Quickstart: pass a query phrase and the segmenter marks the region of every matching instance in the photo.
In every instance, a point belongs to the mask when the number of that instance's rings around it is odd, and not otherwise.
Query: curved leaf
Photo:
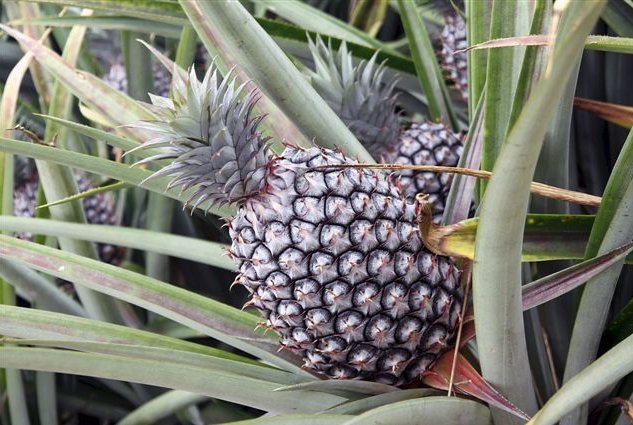
[[[200,2],[189,0],[181,0],[180,4],[188,15],[198,34],[209,50],[217,52],[227,65],[235,65],[249,77],[281,110],[308,140],[315,140],[318,144],[331,148],[340,148],[363,161],[374,162],[372,158],[348,129],[270,37],[243,7],[239,2]],[[285,139],[289,143],[296,143],[295,139]],[[294,137],[285,133],[285,137]]]
[[[257,317],[208,298],[124,269],[47,247],[0,235],[0,257],[7,258],[28,265],[28,266],[139,306],[176,321],[285,369],[301,374],[309,374],[288,360],[300,361],[289,353],[273,354],[277,352],[277,345],[273,340],[255,335],[254,330],[257,324]]]
[[[615,382],[633,371],[633,336],[629,336],[572,378],[563,385],[530,421],[525,425],[552,425],[558,422],[563,416],[574,408],[587,401]]]
[[[490,413],[487,407],[476,402],[455,397],[440,397],[436,396],[394,403],[371,410],[345,423],[345,425],[362,425],[387,423],[391,425],[407,425],[415,423],[424,424],[465,425],[492,425]]]
[[[98,377],[159,386],[192,392],[253,407],[262,410],[275,413],[312,412],[321,410],[344,401],[339,397],[321,393],[298,391],[277,394],[273,390],[277,384],[257,379],[216,370],[195,366],[178,364],[166,361],[131,358],[103,354],[85,353],[54,349],[15,347],[0,347],[0,367],[7,368],[47,371]]]

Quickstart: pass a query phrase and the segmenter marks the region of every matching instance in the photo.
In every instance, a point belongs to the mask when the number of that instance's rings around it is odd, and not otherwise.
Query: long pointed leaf
[[[552,425],[558,422],[564,415],[575,407],[588,400],[593,396],[599,393],[605,388],[633,371],[633,336],[629,336],[568,381],[561,388],[526,425]]]
[[[473,298],[475,311],[478,349],[484,378],[512,401],[529,414],[537,409],[531,375],[525,366],[528,362],[521,303],[521,258],[522,240],[529,197],[529,189],[547,127],[552,117],[550,113],[551,107],[557,104],[577,58],[581,54],[584,40],[598,17],[604,1],[587,4],[566,3],[567,9],[562,20],[563,24],[574,24],[574,30],[558,33],[557,45],[552,54],[548,74],[537,83],[521,114],[510,132],[494,167],[494,172],[482,203],[480,224],[478,229],[473,270]]]
[[[0,257],[17,261],[36,269],[87,287],[147,309],[190,327],[287,370],[302,374],[308,374],[297,366],[282,358],[283,353],[275,355],[277,344],[270,339],[255,336],[254,332],[257,322],[256,317],[213,300],[127,270],[43,246],[0,235]],[[299,359],[288,354],[288,358],[298,362]]]
[[[633,250],[633,242],[626,245],[608,252],[595,258],[583,262],[565,269],[553,274],[540,279],[522,287],[523,310],[527,310],[535,307],[559,296],[577,287],[598,275],[613,265],[619,262],[629,253]]]
[[[190,0],[181,0],[180,4],[188,15],[198,34],[209,50],[217,52],[227,64],[236,64],[284,113],[307,139],[330,148],[341,148],[349,154],[356,156],[362,161],[374,162],[372,158],[343,123],[269,36],[239,2],[198,2]],[[294,139],[285,142],[295,143]]]
[[[14,347],[0,347],[0,367],[47,371],[75,374],[141,383],[188,391],[241,404],[276,413],[308,412],[321,410],[343,401],[341,397],[311,392],[308,397],[304,391],[295,391],[281,394],[272,391],[277,384],[266,381],[201,367],[177,364],[171,362],[132,358],[102,354],[84,353],[53,349]]]

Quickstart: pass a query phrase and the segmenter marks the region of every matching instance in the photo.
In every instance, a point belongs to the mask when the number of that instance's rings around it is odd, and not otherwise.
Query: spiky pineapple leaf
[[[177,3],[165,1],[141,0],[27,0],[33,3],[44,3],[81,8],[100,10],[139,18],[143,18],[180,26],[187,24],[187,21],[182,12],[182,10]]]
[[[139,383],[189,391],[275,413],[312,412],[321,410],[344,401],[344,398],[326,394],[313,392],[295,391],[281,394],[273,391],[276,383],[197,365],[186,365],[171,361],[142,359],[125,356],[31,347],[20,347],[2,346],[0,350],[0,367],[55,372],[90,376]]]
[[[199,36],[209,51],[216,52],[226,65],[237,65],[236,72],[239,77],[241,71],[255,82],[263,93],[271,99],[292,122],[304,137],[326,147],[343,149],[349,155],[373,162],[372,158],[343,123],[310,85],[283,52],[247,11],[239,3],[211,2],[198,2],[181,0],[181,5],[190,18]],[[293,143],[293,133],[281,132]]]
[[[526,35],[513,37],[497,38],[474,45],[470,46],[468,50],[491,49],[525,46],[542,46],[551,45],[554,39],[551,36],[542,34],[537,34],[533,35]],[[617,53],[633,54],[633,38],[596,35],[589,35],[586,39],[584,47],[588,50],[594,50]]]
[[[599,393],[620,379],[633,371],[633,358],[630,354],[633,350],[633,335],[625,339],[589,365],[564,384],[545,404],[526,425],[553,425],[563,418],[570,411]]]
[[[36,234],[85,240],[127,247],[185,259],[233,271],[235,270],[235,264],[224,254],[228,247],[227,245],[184,236],[174,235],[170,233],[116,226],[65,222],[48,219],[41,219],[21,217],[0,216],[0,231],[17,232],[28,232]]]
[[[27,22],[32,25],[49,26],[63,28],[78,25],[84,25],[93,28],[101,28],[113,30],[132,31],[159,35],[168,38],[176,39],[180,36],[181,30],[181,26],[154,20],[135,18],[122,15],[98,15],[87,17],[77,15],[71,16],[44,16]],[[14,27],[21,25],[26,21],[22,19],[17,19],[8,23]]]
[[[341,414],[359,414],[375,408],[393,403],[407,400],[424,398],[425,397],[441,395],[439,391],[429,388],[418,388],[414,389],[406,389],[399,391],[394,391],[350,401],[323,411],[324,413]]]
[[[522,261],[531,262],[568,259],[584,259],[584,251],[595,219],[593,215],[528,214],[525,223],[522,252]],[[475,238],[478,230],[480,219],[474,218],[441,228],[438,245],[439,250],[446,255],[474,259]],[[629,255],[626,260],[628,264],[633,264],[633,255]]]
[[[296,415],[285,415],[273,417],[266,417],[250,420],[227,423],[223,425],[343,425],[354,417],[350,415],[342,415],[324,414],[314,415],[298,414]]]
[[[146,108],[126,95],[114,89],[98,78],[91,74],[77,70],[63,60],[60,56],[37,41],[19,32],[4,25],[0,25],[0,29],[4,30],[32,52],[38,62],[74,95],[88,105],[108,118],[111,122],[119,124],[129,124],[133,122],[156,118]],[[143,138],[142,134],[136,133],[137,137]]]
[[[275,354],[277,350],[275,341],[267,337],[258,336],[253,332],[258,323],[256,317],[216,301],[136,273],[96,261],[47,247],[5,236],[0,235],[0,257],[10,259],[35,269],[137,305],[190,327],[287,370],[302,374],[308,374],[292,362],[298,362],[297,358],[287,353]]]
[[[125,344],[114,341],[105,342],[44,339],[21,338],[19,339],[6,339],[2,341],[8,345],[27,346],[64,349],[88,353],[103,354],[130,358],[169,362],[184,366],[194,366],[210,370],[219,370],[233,374],[279,384],[288,383],[295,383],[300,385],[317,379],[303,375],[302,376],[287,372],[251,361],[235,360],[228,358],[219,350],[214,350],[219,356],[190,351],[185,351],[173,348],[150,346],[142,344]],[[299,387],[295,390],[304,389]]]

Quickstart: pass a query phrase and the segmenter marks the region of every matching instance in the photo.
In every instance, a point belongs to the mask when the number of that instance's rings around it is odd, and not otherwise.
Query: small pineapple
[[[315,71],[310,75],[312,84],[329,105],[374,157],[388,163],[395,163],[409,165],[429,165],[456,166],[463,149],[461,135],[453,132],[444,124],[428,122],[415,123],[405,130],[401,129],[396,108],[396,97],[394,93],[396,78],[384,83],[384,65],[375,66],[376,56],[354,68],[352,58],[344,42],[336,53],[318,37],[315,44],[310,40],[310,48],[315,64]],[[401,173],[400,185],[409,199],[413,199],[417,193],[427,193],[434,207],[434,221],[441,220],[446,199],[452,179],[452,175],[407,170]]]
[[[39,184],[39,177],[35,163],[32,159],[21,156],[15,156],[14,189],[13,199],[14,205],[14,215],[21,217],[34,217],[37,203],[37,196]],[[117,225],[117,219],[115,211],[115,201],[112,193],[102,192],[83,199],[83,205],[87,223],[96,224]],[[107,244],[98,243],[97,246],[99,254],[101,260],[112,264],[118,264],[123,260],[123,248]],[[75,176],[79,191],[87,191],[95,186],[86,172],[77,172]],[[26,233],[16,235],[22,239],[31,240],[33,235]]]
[[[468,47],[467,39],[466,26],[462,16],[455,12],[450,12],[445,17],[445,24],[442,29],[439,39],[442,48],[438,52],[438,57],[447,75],[448,80],[464,100],[468,100],[467,53],[462,51]]]
[[[234,89],[229,77],[220,82],[215,70],[209,69],[201,83],[192,71],[187,81],[176,80],[173,99],[151,97],[161,120],[141,125],[155,134],[139,148],[159,148],[161,153],[142,162],[168,158],[174,161],[152,176],[173,176],[168,188],[196,188],[189,201],[193,206],[233,203],[238,205],[237,215],[227,221],[232,242],[230,253],[240,272],[236,281],[244,286],[252,296],[246,305],[256,307],[265,318],[265,326],[279,333],[281,345],[299,354],[308,367],[333,378],[372,380],[397,385],[418,379],[452,343],[463,297],[459,282],[459,271],[451,259],[435,255],[426,249],[418,235],[416,207],[383,172],[364,169],[316,168],[356,162],[339,152],[318,147],[304,148],[288,145],[279,157],[269,154],[267,141],[257,129],[263,117],[251,115],[258,96],[252,92],[240,100],[242,87]]]
[[[123,92],[127,92],[127,77],[125,67],[120,56],[110,65],[107,73],[103,76],[103,80],[109,85],[119,91]],[[155,61],[152,65],[152,71],[153,73],[155,92],[162,96],[167,96],[171,88],[171,75],[159,62]]]

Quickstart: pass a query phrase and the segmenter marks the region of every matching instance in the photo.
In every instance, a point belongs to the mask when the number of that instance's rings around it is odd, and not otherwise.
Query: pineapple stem
[[[422,165],[384,164],[364,164],[349,164],[325,165],[314,167],[315,169],[338,168],[365,168],[389,170],[407,170],[457,174],[475,177],[480,179],[489,180],[493,173],[488,171],[457,167]],[[530,191],[533,194],[549,198],[582,205],[597,207],[601,204],[602,198],[600,197],[580,192],[564,189],[538,182],[532,182]]]

